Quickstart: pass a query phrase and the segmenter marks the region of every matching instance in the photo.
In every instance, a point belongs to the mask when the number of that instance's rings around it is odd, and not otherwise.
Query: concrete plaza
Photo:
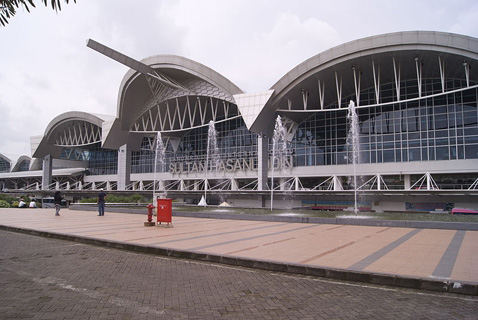
[[[219,219],[173,216],[172,227],[145,227],[146,215],[107,212],[102,218],[92,211],[62,209],[60,217],[54,217],[54,209],[2,209],[0,211],[0,226],[4,229],[131,250],[276,271],[280,271],[371,283],[429,290],[452,292],[478,296],[478,231],[444,229],[404,228],[381,226],[367,226]]]

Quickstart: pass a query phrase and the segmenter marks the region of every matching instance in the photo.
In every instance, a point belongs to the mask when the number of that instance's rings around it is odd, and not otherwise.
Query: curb
[[[372,273],[343,269],[315,267],[297,264],[290,264],[279,262],[263,260],[255,260],[225,255],[214,255],[206,253],[179,250],[162,247],[153,247],[119,241],[114,241],[102,240],[89,237],[81,237],[37,230],[0,225],[0,229],[8,231],[33,235],[94,245],[135,252],[186,259],[257,269],[275,272],[279,272],[302,275],[371,284],[440,292],[444,292],[465,295],[478,296],[478,283],[454,281],[443,279],[435,279],[401,276],[391,274],[379,273]]]

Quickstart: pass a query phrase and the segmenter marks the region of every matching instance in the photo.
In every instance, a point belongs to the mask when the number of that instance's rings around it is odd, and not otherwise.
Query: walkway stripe
[[[213,247],[235,243],[259,238],[266,237],[274,235],[282,234],[286,233],[315,227],[319,226],[317,225],[312,225],[310,226],[302,227],[293,229],[265,234],[239,239],[221,242],[211,244],[192,248],[188,249],[191,250],[198,250]]]
[[[459,252],[465,236],[466,232],[462,230],[456,232],[455,235],[448,246],[441,259],[437,266],[432,274],[432,276],[436,277],[449,278],[452,272]]]
[[[408,240],[424,229],[415,229],[391,243],[386,246],[349,267],[350,269],[359,271],[364,269],[384,256]]]
[[[76,228],[75,227],[75,234],[94,233],[102,231],[111,231],[125,229],[131,229],[135,230],[144,229],[144,225],[140,224],[137,224],[133,222],[122,224],[106,224],[102,222],[104,224],[99,224],[93,225],[83,226]],[[196,223],[198,222],[187,223],[189,222],[177,222],[173,225],[190,224]],[[54,231],[55,230],[65,229],[65,228],[52,228],[48,230],[50,230]],[[81,229],[82,228],[88,228],[87,230],[83,231],[76,231],[77,229]],[[98,227],[101,229],[92,229],[92,227]],[[113,226],[118,226],[114,228],[107,228],[105,227],[110,227]],[[213,221],[209,223],[211,224],[212,223],[216,223],[216,221]],[[72,229],[71,225],[67,229]],[[217,223],[221,223],[220,219]],[[128,227],[123,227],[119,228],[121,226],[126,226]],[[202,223],[207,222],[206,220]],[[153,218],[153,222],[155,222],[154,220]]]
[[[191,240],[199,239],[203,238],[212,237],[231,234],[236,233],[252,231],[262,229],[276,227],[287,224],[290,224],[288,223],[278,223],[280,224],[269,225],[253,228],[234,231],[231,231],[213,234],[209,234],[205,235],[186,238],[184,238],[173,240],[163,241],[161,242],[149,243],[149,245],[155,245],[168,243],[184,241]],[[213,231],[211,230],[205,230],[208,231]],[[242,227],[244,226],[239,226]]]

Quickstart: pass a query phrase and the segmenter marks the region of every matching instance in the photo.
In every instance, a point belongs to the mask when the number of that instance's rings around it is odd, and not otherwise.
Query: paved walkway
[[[54,209],[2,209],[0,211],[0,226],[9,230],[21,229],[57,237],[147,252],[281,271],[302,273],[342,279],[477,295],[478,291],[478,231],[448,230],[316,224],[237,220],[179,217],[173,216],[173,227],[144,227],[145,215],[114,213],[108,212],[101,218],[93,212],[62,209],[60,217],[54,217]]]

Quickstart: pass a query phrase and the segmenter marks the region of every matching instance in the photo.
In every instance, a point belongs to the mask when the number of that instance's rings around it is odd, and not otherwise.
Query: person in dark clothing
[[[60,192],[61,191],[56,191],[54,196],[54,200],[55,210],[56,208],[55,216],[60,216],[59,211],[60,213],[61,206],[61,202],[63,198],[63,197]]]
[[[98,200],[97,200],[99,216],[104,216],[105,207],[105,203],[107,196],[104,192],[103,189],[100,189],[100,193],[98,195]]]

